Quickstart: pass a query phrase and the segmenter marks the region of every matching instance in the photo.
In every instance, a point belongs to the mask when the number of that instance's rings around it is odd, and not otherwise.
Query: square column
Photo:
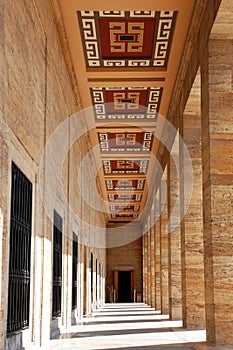
[[[151,233],[149,225],[148,224],[147,233],[147,301],[148,305],[151,305]]]
[[[161,260],[161,253],[160,246],[161,248],[160,237],[160,204],[159,189],[156,196],[155,207],[155,298],[156,310],[161,310]]]
[[[161,257],[160,261],[161,267],[161,311],[162,314],[168,314],[169,312],[169,294],[168,273],[168,238],[167,225],[168,221],[167,208],[167,204],[162,202],[164,201],[163,200],[161,194],[161,188],[160,191],[160,205],[162,206],[162,210],[160,218],[160,251]]]
[[[175,167],[174,158],[176,158],[176,163],[179,163],[179,155],[173,153],[168,164],[168,212],[169,225],[168,242],[169,268],[168,266],[169,274],[169,313],[172,320],[182,320],[182,296],[181,273],[181,242],[180,219],[180,209],[179,192],[180,188],[179,183],[179,178],[178,174],[180,170]]]
[[[143,302],[146,303],[148,302],[147,296],[148,292],[148,284],[147,277],[148,273],[147,258],[147,235],[146,231],[143,235]]]
[[[151,218],[151,222],[152,221],[150,226],[151,226],[150,230],[151,234],[151,288],[150,286],[151,294],[151,305],[154,309],[156,307],[155,288],[155,227],[153,224],[154,218]],[[154,207],[151,211],[151,216],[155,215],[154,214]]]
[[[205,290],[207,329],[207,340],[219,344],[233,345],[233,231],[233,87],[233,38],[226,40],[222,39],[209,41],[208,46],[202,57],[201,67],[202,79],[202,133],[203,145],[202,149],[203,157],[203,205],[204,227],[204,248],[205,270]]]
[[[180,141],[181,161],[181,166],[180,170],[181,174],[181,209],[182,221],[181,228],[182,266],[183,320],[184,327],[191,329],[205,329],[205,313],[204,290],[204,262],[203,237],[202,198],[202,177],[201,154],[201,125],[200,102],[200,74],[198,73],[195,80],[187,102],[181,123],[181,134],[183,134],[183,145]],[[188,160],[183,151],[185,146],[192,163],[189,171],[187,164]],[[192,191],[189,198],[189,191]]]

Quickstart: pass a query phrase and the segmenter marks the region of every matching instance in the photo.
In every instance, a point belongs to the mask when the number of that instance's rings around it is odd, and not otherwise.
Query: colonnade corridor
[[[7,0],[0,1],[0,350],[215,350],[233,350],[233,0]]]
[[[106,304],[95,311],[90,316],[84,317],[83,322],[71,327],[60,334],[59,338],[51,340],[49,350],[93,350],[98,349],[141,350],[160,349],[167,350],[171,349],[182,350],[199,350],[222,349],[224,347],[209,345],[205,342],[206,334],[205,330],[185,330],[182,326],[182,321],[173,321],[169,319],[169,315],[163,315],[158,311],[151,307],[143,303],[113,303],[111,304]],[[232,346],[227,349],[233,349]]]

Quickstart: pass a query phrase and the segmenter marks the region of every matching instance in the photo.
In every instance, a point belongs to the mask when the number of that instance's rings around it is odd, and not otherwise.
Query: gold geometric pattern
[[[110,46],[111,52],[128,52],[133,53],[142,52],[143,39],[144,29],[144,23],[142,22],[131,23],[131,22],[127,23],[121,22],[109,22],[110,34]]]
[[[126,134],[116,134],[116,145],[135,145],[136,141],[136,135],[135,133],[133,134],[127,134],[127,138],[126,139]]]
[[[117,168],[120,169],[134,169],[134,162],[129,160],[120,160],[118,161],[117,162]]]
[[[140,93],[138,92],[132,92],[128,91],[130,92],[119,92],[113,93],[113,97],[114,109],[117,110],[137,110],[139,105],[139,101]]]

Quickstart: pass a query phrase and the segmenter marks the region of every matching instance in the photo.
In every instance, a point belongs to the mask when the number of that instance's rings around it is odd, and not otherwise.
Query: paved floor
[[[214,347],[205,343],[206,335],[205,330],[183,330],[181,321],[170,321],[167,315],[162,315],[147,305],[139,303],[133,304],[107,304],[96,311],[89,317],[85,317],[82,323],[72,327],[61,334],[59,339],[51,340],[49,349],[54,350],[111,350],[115,349],[120,350],[167,350],[171,349],[178,350],[190,350],[233,349],[228,347],[220,346]]]

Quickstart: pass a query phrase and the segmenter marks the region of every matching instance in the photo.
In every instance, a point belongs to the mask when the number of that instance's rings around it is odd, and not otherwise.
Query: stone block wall
[[[28,348],[33,345],[45,348],[50,337],[58,333],[60,328],[65,327],[81,319],[84,311],[84,298],[90,305],[90,286],[84,286],[84,245],[92,241],[93,231],[91,224],[99,233],[94,245],[90,248],[100,267],[97,272],[102,289],[94,300],[95,305],[102,303],[104,299],[105,264],[106,254],[101,245],[105,246],[105,219],[101,213],[94,213],[84,201],[83,195],[92,196],[91,180],[96,175],[95,160],[92,160],[93,168],[85,175],[86,183],[80,188],[77,183],[77,172],[83,158],[90,148],[90,142],[88,134],[71,146],[70,141],[72,132],[69,117],[80,111],[78,91],[74,89],[68,73],[50,1],[1,1],[0,6],[0,117],[0,256],[1,261],[0,278],[0,350],[18,350],[21,346]],[[33,184],[33,212],[32,235],[31,268],[30,327],[17,335],[6,336],[9,254],[11,183],[11,165],[13,161]],[[50,213],[55,209],[63,219],[63,261],[62,314],[58,319],[52,321],[52,304],[53,226]],[[67,148],[67,153],[61,165],[61,183],[51,193],[51,208],[46,208],[41,195],[47,192],[47,178],[40,175],[40,167],[46,144],[60,125],[65,121],[66,125],[51,150],[51,165],[55,164],[60,151]],[[71,310],[72,284],[72,245],[73,231],[77,234],[79,242],[78,251],[78,304],[76,310]],[[59,175],[54,167],[53,175],[55,179]],[[85,273],[89,276],[88,264]],[[79,125],[84,130],[86,125]]]

